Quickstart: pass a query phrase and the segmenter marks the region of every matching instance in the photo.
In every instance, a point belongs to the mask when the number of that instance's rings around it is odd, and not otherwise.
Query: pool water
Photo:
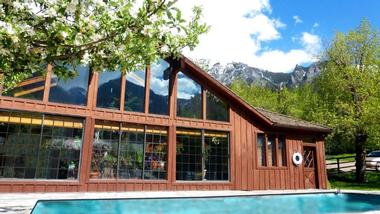
[[[263,196],[242,196],[220,197],[194,198],[175,198],[153,199],[115,199],[81,200],[42,200],[37,202],[32,212],[34,214],[50,213],[75,214],[90,213],[94,214],[99,213],[116,214],[120,213],[137,214],[206,214],[214,213],[221,214],[258,214],[262,213],[269,214],[275,213],[288,214],[306,213],[310,214],[337,213],[360,213],[372,211],[380,211],[380,196],[361,194],[343,194],[326,193],[322,194],[309,194],[287,195]]]

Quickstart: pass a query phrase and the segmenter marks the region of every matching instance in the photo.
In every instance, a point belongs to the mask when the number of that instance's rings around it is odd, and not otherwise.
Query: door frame
[[[319,189],[318,171],[318,167],[317,150],[317,145],[314,143],[307,143],[303,142],[302,147],[302,157],[304,154],[304,149],[308,147],[313,149],[314,151],[314,161],[315,185],[315,189]],[[305,161],[304,159],[302,165],[303,177],[304,189],[306,189],[305,172],[305,168],[304,161]]]

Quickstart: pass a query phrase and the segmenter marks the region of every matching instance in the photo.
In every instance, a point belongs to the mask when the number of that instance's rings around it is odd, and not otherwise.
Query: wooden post
[[[86,184],[89,179],[89,174],[91,169],[92,147],[92,141],[94,134],[94,130],[95,120],[89,116],[85,118],[84,129],[84,134],[82,146],[82,155],[81,160],[80,172],[78,172],[79,176],[80,187],[80,191],[86,191],[88,190]]]
[[[121,83],[121,87],[120,91],[121,89],[120,98],[120,107],[119,109],[122,113],[124,110],[125,99],[126,87],[126,75],[128,74],[123,74],[122,72]]]
[[[97,98],[98,83],[99,73],[94,71],[95,72],[91,72],[91,76],[90,77],[88,90],[87,97],[87,107],[92,110],[96,108]]]
[[[47,71],[45,80],[44,91],[43,98],[43,102],[47,103],[49,99],[50,88],[51,86],[52,70],[52,66],[53,65],[49,64],[47,66]]]
[[[145,83],[145,95],[144,106],[144,110],[145,114],[148,114],[149,112],[149,103],[150,87],[151,70],[151,66],[149,64],[146,68]]]
[[[337,158],[337,168],[339,174],[340,172],[340,158]]]
[[[205,88],[202,85],[202,119],[205,120],[207,119],[207,111],[206,113],[207,109],[206,111],[207,106],[206,101],[207,103],[207,97],[206,93],[207,93]]]

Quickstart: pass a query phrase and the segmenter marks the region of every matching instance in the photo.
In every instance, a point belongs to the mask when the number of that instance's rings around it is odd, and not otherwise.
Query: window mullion
[[[145,125],[144,128],[144,135],[143,150],[143,156],[142,171],[142,178],[144,181],[145,174],[144,176],[145,172],[145,157],[146,141],[146,133],[147,125]]]
[[[119,123],[119,130],[118,135],[119,133],[118,145],[117,160],[117,164],[116,179],[120,178],[119,177],[120,161],[120,149],[121,145],[122,131],[121,126],[122,128],[122,123]]]
[[[204,131],[202,128],[201,142],[202,140],[202,181],[206,180],[205,179],[206,173],[205,158],[205,144],[204,135]]]

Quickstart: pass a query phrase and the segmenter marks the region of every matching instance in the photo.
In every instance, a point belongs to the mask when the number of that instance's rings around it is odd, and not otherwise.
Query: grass
[[[331,155],[326,155],[326,160],[328,160],[332,159],[336,161],[337,157],[338,158],[342,159],[343,162],[348,162],[355,161],[355,156],[354,158],[355,154],[353,153],[345,153],[347,154]]]
[[[375,190],[379,191],[380,189],[380,172],[374,171],[367,171],[366,174],[366,182],[362,183],[359,183],[355,182],[355,172],[349,172],[337,174],[329,175],[329,180],[331,187],[331,188],[338,189],[345,189],[358,190],[375,191]]]

